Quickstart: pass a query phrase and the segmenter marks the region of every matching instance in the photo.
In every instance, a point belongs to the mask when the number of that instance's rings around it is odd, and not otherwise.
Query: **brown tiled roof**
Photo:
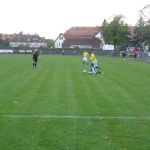
[[[100,32],[100,29],[97,27],[73,27],[71,28],[64,33],[65,38],[78,37],[92,37],[96,35],[96,34]]]
[[[3,34],[2,39],[3,40],[11,40],[15,38],[16,34]]]
[[[38,35],[30,35],[22,34],[24,35],[17,34],[16,37],[11,41],[14,42],[46,42],[46,39],[41,37]]]

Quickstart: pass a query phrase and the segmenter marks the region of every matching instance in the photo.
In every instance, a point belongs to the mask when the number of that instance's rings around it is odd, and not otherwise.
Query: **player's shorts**
[[[97,66],[97,60],[95,60],[94,63],[95,66]]]
[[[84,62],[88,62],[88,59],[85,57],[83,57],[83,60]]]
[[[33,61],[36,62],[37,62],[37,57],[33,57]]]
[[[97,60],[95,60],[90,63],[93,64],[95,66],[97,66]]]

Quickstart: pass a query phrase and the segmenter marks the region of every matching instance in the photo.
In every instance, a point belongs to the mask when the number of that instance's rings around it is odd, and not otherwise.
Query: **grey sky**
[[[149,0],[91,0],[0,0],[1,7],[0,10],[0,33],[17,33],[21,31],[32,34],[36,33],[47,38],[55,39],[60,33],[64,33],[67,29],[73,26],[96,26],[101,24],[104,19],[108,20],[112,19],[114,15],[119,15],[121,14],[125,16],[125,22],[131,25],[135,25],[137,21],[138,17],[138,11],[144,7],[145,5],[149,4]]]

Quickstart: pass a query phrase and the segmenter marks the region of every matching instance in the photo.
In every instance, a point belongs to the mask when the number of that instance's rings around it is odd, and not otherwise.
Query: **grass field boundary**
[[[128,119],[126,120],[131,119],[150,119],[150,116],[84,116],[68,115],[63,115],[65,116],[61,115],[0,115],[0,118],[14,118],[18,119],[25,118],[25,119],[28,118],[32,118],[37,119],[35,118],[39,119],[37,118],[52,119],[101,119],[99,120],[104,119],[121,119],[125,120]]]

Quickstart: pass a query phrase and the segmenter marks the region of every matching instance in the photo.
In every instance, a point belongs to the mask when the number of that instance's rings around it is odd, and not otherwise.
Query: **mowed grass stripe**
[[[7,119],[9,119],[7,118],[15,120],[20,119],[32,119],[30,118],[37,119],[42,119],[53,120],[53,119],[55,120],[56,119],[60,120],[61,119],[75,120],[78,119],[76,120],[80,119],[92,121],[93,120],[149,120],[150,118],[150,116],[144,116],[140,117],[134,116],[119,116],[121,117],[115,116],[107,116],[109,117],[105,116],[83,116],[67,115],[66,116],[60,115],[61,116],[55,115],[0,115],[0,117],[4,119],[4,118]]]

